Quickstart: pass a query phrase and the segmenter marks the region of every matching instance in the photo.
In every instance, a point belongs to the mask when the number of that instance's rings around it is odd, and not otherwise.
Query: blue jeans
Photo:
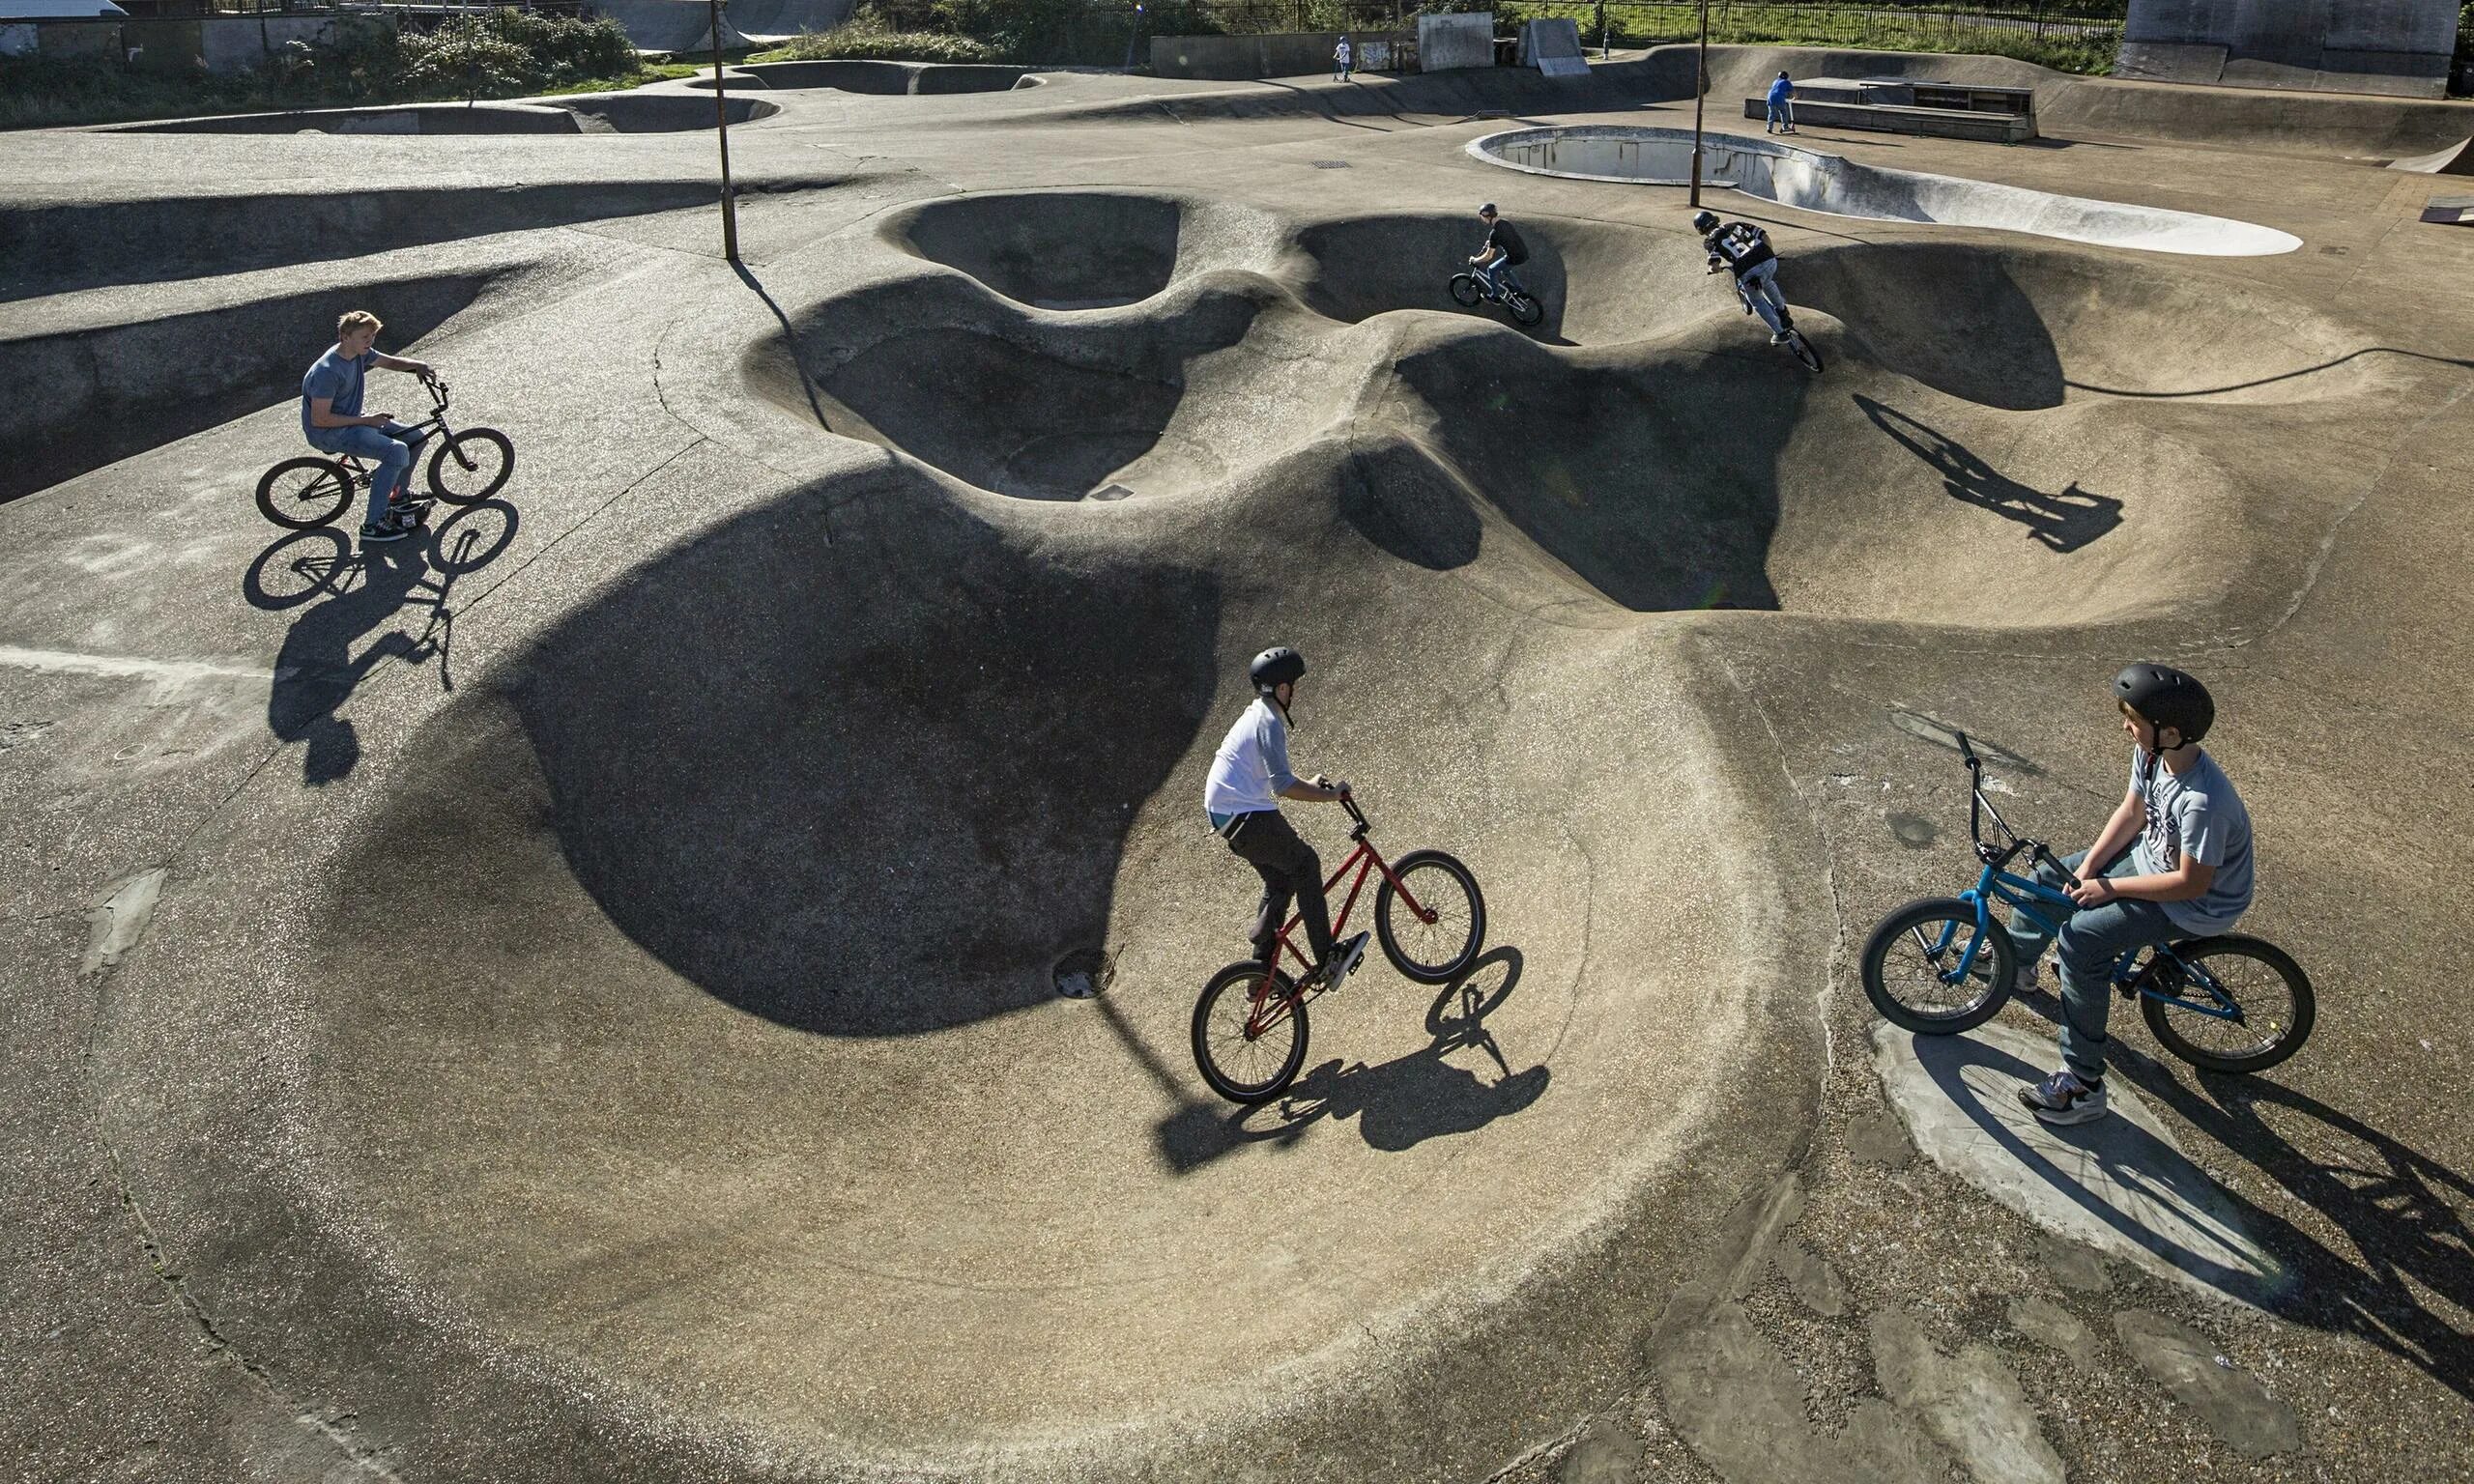
[[[1791,105],[1788,101],[1768,103],[1765,132],[1769,132],[1772,126],[1783,126],[1789,128],[1793,128]]]
[[[2137,949],[2191,936],[2174,926],[2158,902],[2123,899],[2091,908],[2070,908],[2039,902],[2038,909],[2047,919],[2057,919],[2063,1019],[2059,1039],[2064,1066],[2086,1082],[2095,1083],[2104,1072],[2107,1025],[2113,997],[2111,971],[2120,956]],[[2019,953],[2023,975],[2055,939],[2014,908],[2008,928]],[[2101,873],[2108,878],[2138,874],[2132,852],[2127,848],[2105,866]],[[2052,864],[2037,867],[2035,880],[2057,890],[2064,888],[2064,877]],[[2061,864],[2077,873],[2086,858],[2084,850],[2065,859]]]
[[[406,496],[417,451],[426,434],[392,419],[382,428],[360,425],[345,428],[305,430],[308,442],[325,453],[355,455],[375,467],[370,482],[368,522],[374,526],[384,520],[389,500]]]
[[[1499,258],[1490,263],[1477,268],[1475,273],[1499,299],[1505,292],[1508,286],[1516,287],[1518,282],[1510,276],[1510,266],[1508,259]]]

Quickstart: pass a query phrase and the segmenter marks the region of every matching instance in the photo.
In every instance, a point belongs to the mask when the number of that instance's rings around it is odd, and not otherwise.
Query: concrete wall
[[[2253,86],[2435,97],[2443,92],[2455,43],[2457,0],[2130,0],[2118,75]]]
[[[1421,71],[1428,72],[1458,69],[1493,67],[1493,13],[1460,13],[1420,15],[1417,23]]]
[[[1339,32],[1228,36],[1155,37],[1152,42],[1151,70],[1155,76],[1202,79],[1234,80],[1330,73]]]

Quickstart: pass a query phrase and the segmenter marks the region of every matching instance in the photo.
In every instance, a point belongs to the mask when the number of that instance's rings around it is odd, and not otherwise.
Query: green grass
[[[751,62],[869,59],[939,63],[993,63],[1007,60],[1005,48],[970,36],[937,32],[898,30],[869,10],[862,10],[844,25],[826,33],[805,33],[772,50],[752,55]]]

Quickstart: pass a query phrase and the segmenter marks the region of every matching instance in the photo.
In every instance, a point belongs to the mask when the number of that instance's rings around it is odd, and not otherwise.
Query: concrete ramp
[[[1576,22],[1570,16],[1525,21],[1520,34],[1519,63],[1551,77],[1586,77],[1590,70],[1582,52]]]
[[[2390,161],[2387,168],[2424,174],[2474,175],[2474,138],[2469,138],[2428,155],[2400,158]]]
[[[1703,182],[1798,209],[1847,216],[2017,231],[2067,241],[2201,256],[2264,256],[2295,251],[2301,241],[2288,234],[2254,223],[2130,204],[2073,197],[1992,183],[1868,166],[1822,152],[1723,134],[1708,134],[1702,147]],[[1688,130],[1629,126],[1578,126],[1516,129],[1484,136],[1466,146],[1472,157],[1509,168],[1567,178],[1664,186],[1683,186],[1691,178],[1692,137]]]
[[[587,14],[618,20],[639,51],[664,54],[712,50],[714,45],[710,7],[702,0],[588,0]],[[725,49],[746,47],[753,43],[738,31],[730,14],[726,11],[720,42]]]

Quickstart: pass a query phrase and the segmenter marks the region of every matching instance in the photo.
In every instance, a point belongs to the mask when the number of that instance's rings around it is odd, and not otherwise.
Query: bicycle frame
[[[446,385],[443,381],[431,380],[423,383],[433,401],[433,411],[420,420],[406,426],[418,436],[407,440],[409,447],[419,449],[433,434],[452,440],[454,434],[446,419],[449,404]],[[345,453],[334,457],[357,475],[355,487],[365,486],[372,473],[357,454]]]
[[[1368,822],[1352,798],[1344,795],[1340,801],[1354,822],[1349,836],[1355,846],[1350,854],[1323,884],[1327,898],[1343,878],[1355,873],[1347,897],[1333,919],[1332,928],[1335,939],[1341,937],[1350,914],[1366,884],[1368,876],[1377,871],[1421,922],[1433,923],[1435,914],[1418,902],[1413,893],[1370,842]],[[1293,997],[1291,993],[1271,994],[1274,979],[1267,973],[1255,987],[1249,1032],[1256,1035],[1267,1022],[1266,1013],[1283,1008]],[[1279,947],[1305,968],[1312,968],[1312,960],[1290,938],[1303,926],[1303,914],[1293,914],[1279,934]],[[1276,950],[1272,959],[1276,965],[1282,956]]]
[[[1973,911],[1975,932],[1955,967],[1942,978],[1945,984],[1963,983],[1971,972],[1988,931],[2002,930],[1992,922],[1991,905],[1997,899],[2030,920],[2048,938],[2058,934],[2061,921],[2036,909],[2040,906],[2075,909],[2077,904],[2066,893],[2003,869],[2023,853],[2059,868],[2073,888],[2082,883],[2042,842],[2014,833],[1983,791],[1982,766],[1964,733],[1957,733],[1958,746],[1971,772],[1971,831],[1983,870],[1975,886],[1957,897]],[[2179,957],[2171,944],[2156,944],[2145,972],[2133,972],[2143,949],[2131,949],[2116,959],[2108,976],[2113,988],[2127,995],[2135,985],[2140,995],[2196,1013],[2241,1023],[2245,1018],[2239,1006],[2204,969]],[[2211,998],[2203,1004],[2158,990],[2156,961],[2171,960],[2180,980],[2198,984]],[[1936,962],[1948,951],[1959,928],[1955,920],[1945,926],[1938,941],[1928,946],[1929,961]],[[2010,842],[2005,846],[1989,845],[1983,838],[1982,819],[1987,814]]]

